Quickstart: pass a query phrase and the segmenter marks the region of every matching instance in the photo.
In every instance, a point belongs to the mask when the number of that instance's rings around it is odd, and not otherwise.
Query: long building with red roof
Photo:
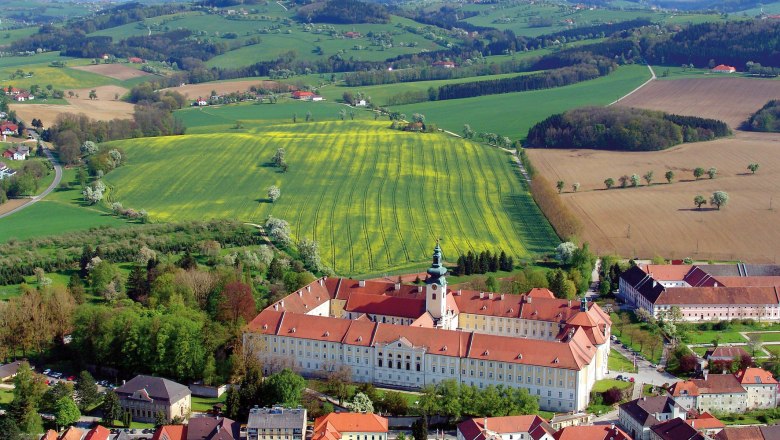
[[[611,322],[608,315],[594,303],[556,299],[548,289],[534,289],[523,296],[463,290],[448,291],[440,248],[437,244],[424,287],[398,283],[331,278],[321,278],[267,307],[246,328],[244,336],[245,347],[256,347],[268,373],[287,367],[306,375],[315,376],[346,367],[356,381],[401,388],[419,388],[449,379],[481,388],[491,385],[524,388],[539,398],[540,407],[545,410],[568,411],[586,409],[593,382],[604,377],[607,366]]]

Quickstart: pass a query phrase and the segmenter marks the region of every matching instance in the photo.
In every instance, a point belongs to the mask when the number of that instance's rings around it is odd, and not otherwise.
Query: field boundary
[[[611,106],[619,102],[633,94],[638,91],[651,82],[657,79],[656,75],[651,65],[647,64],[647,66],[651,74],[651,78],[646,81],[633,90],[614,101],[608,104],[607,106]]]

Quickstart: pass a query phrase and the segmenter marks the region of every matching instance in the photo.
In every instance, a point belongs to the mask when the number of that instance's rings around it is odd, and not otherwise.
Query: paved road
[[[63,173],[62,168],[58,161],[53,156],[51,152],[48,148],[44,148],[44,151],[48,159],[53,165],[55,173],[55,177],[52,183],[41,193],[31,198],[30,201],[6,213],[0,215],[0,219],[9,216],[26,208],[32,205],[45,197],[55,189],[61,182]]]
[[[649,361],[637,357],[636,362],[638,369],[638,373],[624,373],[616,371],[610,371],[607,378],[615,378],[619,373],[625,377],[634,378],[635,382],[659,386],[667,383],[671,384],[679,380],[677,377],[665,372],[658,372],[656,368],[651,367]],[[625,356],[630,360],[634,360],[634,355],[614,341],[610,347],[619,352]]]

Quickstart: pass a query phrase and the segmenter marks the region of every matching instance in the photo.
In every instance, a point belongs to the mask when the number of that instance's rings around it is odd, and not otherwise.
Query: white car
[[[50,375],[48,374],[52,371],[50,369],[46,369],[41,372],[45,375]]]

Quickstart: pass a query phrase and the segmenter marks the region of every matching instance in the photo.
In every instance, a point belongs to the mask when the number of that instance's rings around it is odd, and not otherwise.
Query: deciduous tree
[[[705,173],[705,169],[701,167],[698,167],[694,169],[693,174],[696,179],[697,180],[701,178]]]
[[[702,205],[704,205],[708,202],[707,201],[703,196],[699,195],[698,195],[694,197],[694,204],[696,205],[697,209],[701,209]]]
[[[712,194],[710,201],[711,204],[716,206],[719,211],[721,206],[725,206],[729,200],[729,196],[727,192],[721,191],[717,191]]]
[[[671,170],[669,170],[665,173],[665,177],[668,183],[670,184],[674,178],[675,177],[675,173]]]
[[[604,180],[604,183],[606,187],[606,189],[610,189],[614,186],[615,182],[613,178],[608,178]]]

